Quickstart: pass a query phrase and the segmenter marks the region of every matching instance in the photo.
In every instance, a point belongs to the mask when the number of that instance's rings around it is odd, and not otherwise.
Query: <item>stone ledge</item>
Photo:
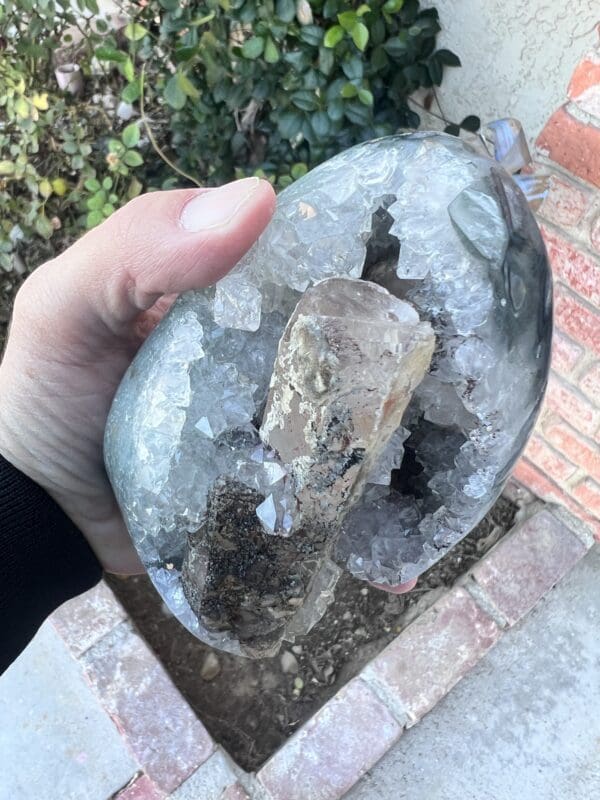
[[[111,717],[146,774],[162,791],[169,793],[179,786],[200,764],[204,763],[215,749],[215,745],[208,733],[173,684],[160,662],[128,621],[123,621],[79,659],[86,676],[107,712]]]
[[[500,631],[493,619],[481,609],[463,588],[457,587],[451,590],[413,623],[362,671],[366,679],[371,676],[384,685],[400,699],[410,718],[409,726],[414,724],[436,705],[443,696],[470,670],[498,639]]]
[[[512,626],[522,619],[547,592],[567,573],[588,550],[582,541],[548,510],[544,509],[528,519],[511,532],[510,537],[501,541],[488,555],[471,570],[470,575],[494,606]]]
[[[258,780],[275,800],[336,800],[344,795],[383,755],[402,733],[402,729],[388,710],[362,680],[356,678],[345,686],[310,719],[258,772]]]
[[[340,800],[400,737],[404,728],[419,722],[481,659],[509,627],[517,623],[587,551],[592,537],[581,538],[573,528],[576,522],[560,509],[543,507],[519,524],[470,572],[463,585],[455,587],[402,632],[388,647],[321,709],[253,776],[237,780],[242,773],[216,745],[174,686],[159,661],[131,625],[110,589],[103,584],[65,606],[52,621],[74,656],[78,658],[100,700],[140,764],[141,772],[118,796],[119,800],[183,800],[187,797],[208,800]],[[100,610],[98,625],[94,625],[94,608]]]

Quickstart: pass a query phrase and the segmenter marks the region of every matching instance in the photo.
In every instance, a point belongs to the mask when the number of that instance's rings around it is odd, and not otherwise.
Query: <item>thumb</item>
[[[71,316],[78,310],[72,304],[79,303],[84,314],[91,311],[105,323],[112,333],[123,334],[141,312],[151,308],[161,296],[179,293],[213,283],[229,271],[253,243],[268,223],[275,208],[275,195],[269,183],[255,178],[247,178],[213,189],[191,189],[150,193],[136,198],[78,241],[52,264],[56,299],[66,298]]]

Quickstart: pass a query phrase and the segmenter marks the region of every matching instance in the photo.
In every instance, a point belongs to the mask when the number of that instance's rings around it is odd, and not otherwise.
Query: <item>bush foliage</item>
[[[15,251],[26,252],[31,265],[111,214],[119,206],[143,190],[193,184],[216,184],[244,174],[263,174],[278,186],[284,186],[324,159],[357,142],[420,124],[406,98],[418,88],[439,86],[446,67],[460,66],[457,56],[435,46],[440,28],[436,9],[421,9],[418,0],[371,0],[367,3],[321,0],[214,0],[207,2],[156,0],[123,6],[123,12],[103,16],[95,0],[3,0],[0,19],[0,266],[10,270]],[[75,94],[59,89],[54,71],[63,65],[76,64],[83,84]]]

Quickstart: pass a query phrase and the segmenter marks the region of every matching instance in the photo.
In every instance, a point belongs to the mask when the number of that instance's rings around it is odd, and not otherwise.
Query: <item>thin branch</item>
[[[155,138],[145,113],[144,96],[145,63],[142,67],[140,77],[140,108],[141,120],[143,123],[149,139],[157,155],[173,170],[178,174],[191,182],[202,189],[202,184],[190,175],[182,170],[170,160],[161,148]]]
[[[442,115],[438,114],[427,108],[421,103],[410,96],[407,97],[407,101],[444,123],[446,125],[454,125],[458,128],[461,128],[458,124],[453,122],[444,116],[440,105],[434,90],[434,97]],[[490,146],[491,142],[478,130],[477,135],[490,157],[494,157],[490,150]]]

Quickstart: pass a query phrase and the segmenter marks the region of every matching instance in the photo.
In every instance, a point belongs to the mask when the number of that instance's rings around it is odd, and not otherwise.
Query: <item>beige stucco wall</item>
[[[477,114],[484,122],[506,116],[514,116],[522,122],[529,139],[534,139],[553,110],[564,101],[565,90],[576,63],[597,39],[598,35],[593,29],[600,21],[600,0],[433,0],[439,11],[442,28],[439,45],[455,51],[462,61],[462,69],[447,69],[440,92],[441,104],[447,117],[458,122],[469,113]]]

